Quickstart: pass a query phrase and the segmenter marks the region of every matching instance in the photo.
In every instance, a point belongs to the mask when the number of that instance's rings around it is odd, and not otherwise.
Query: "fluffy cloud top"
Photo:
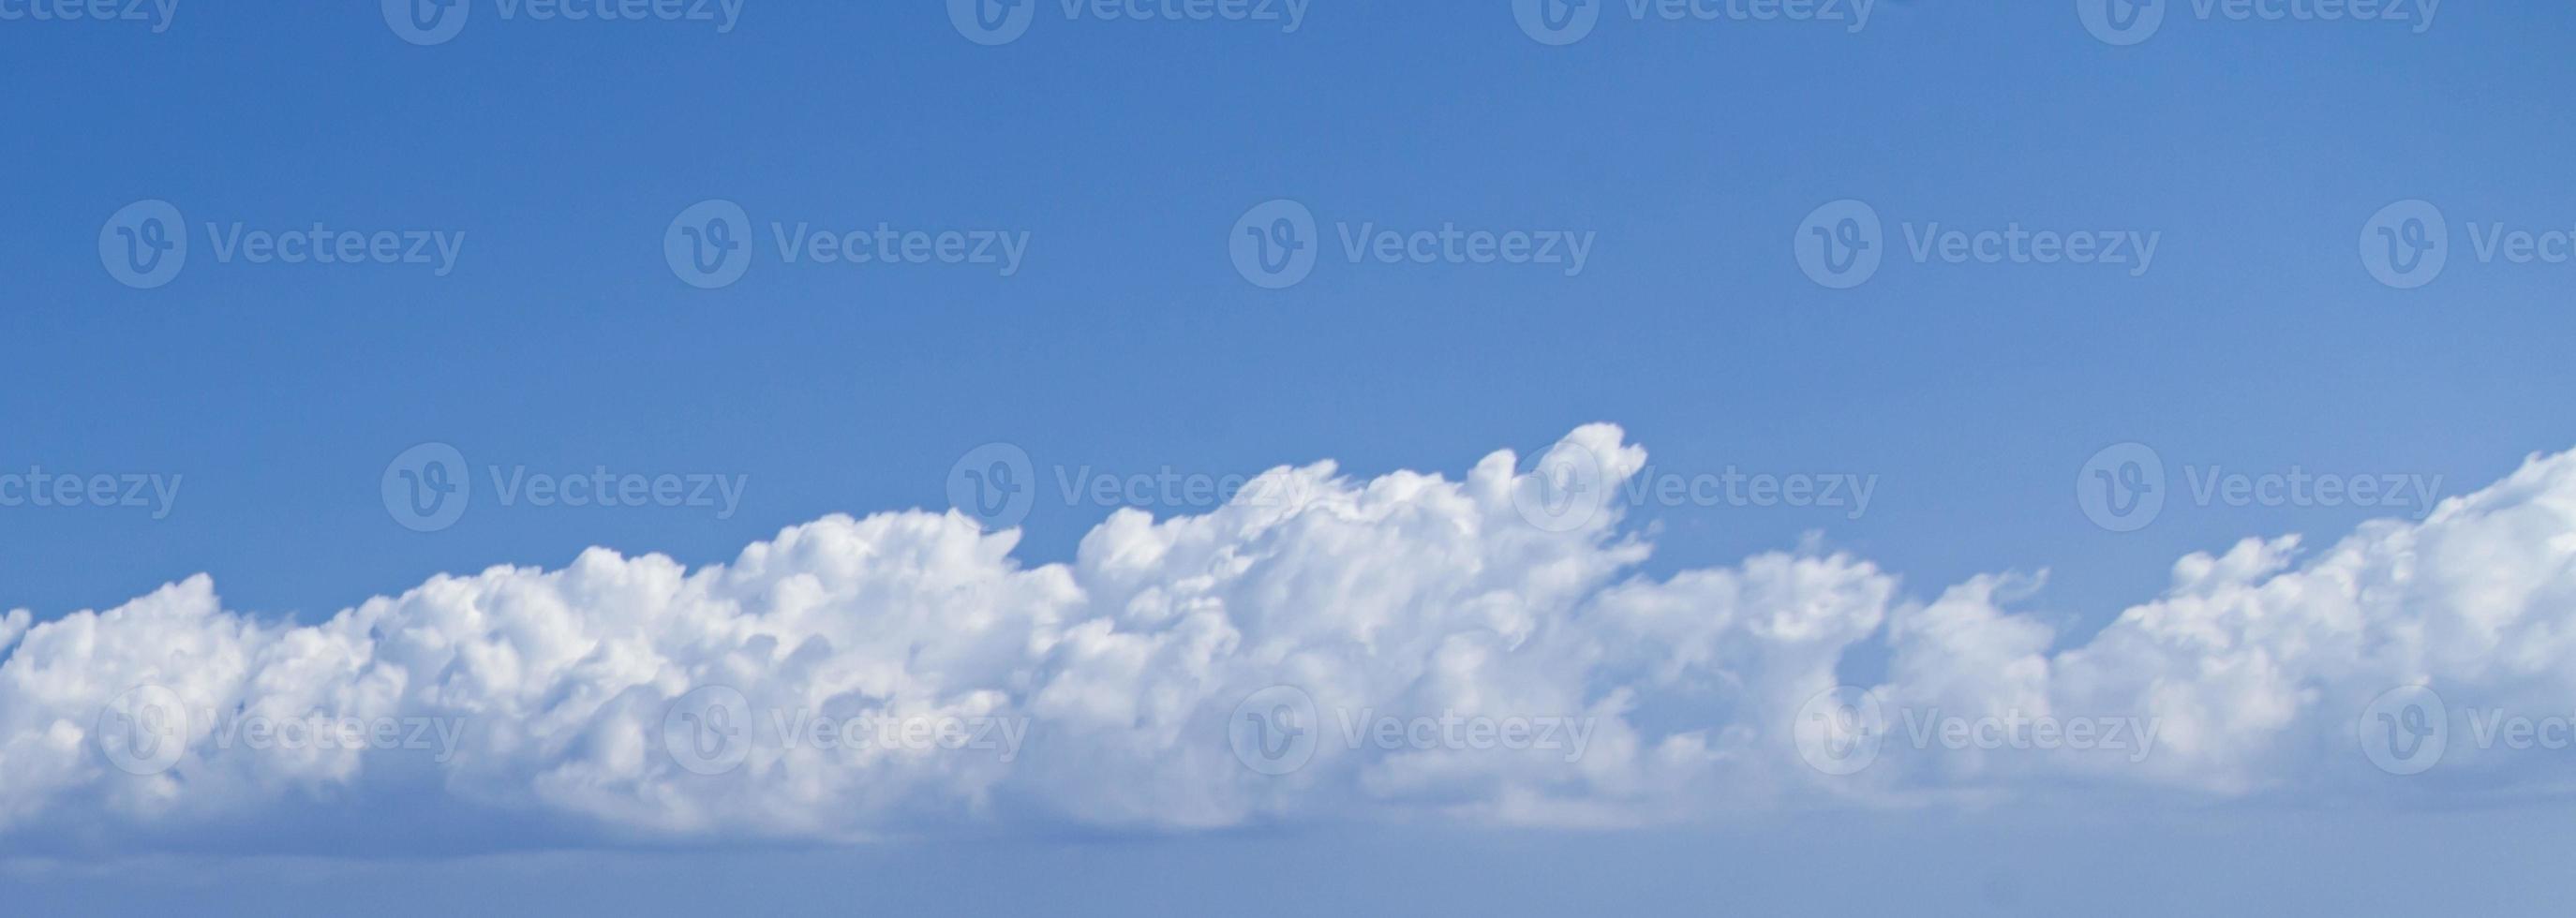
[[[2181,559],[2169,590],[2082,645],[2053,653],[2053,630],[2003,607],[2030,584],[1990,576],[1911,600],[1889,574],[1849,555],[1773,554],[1657,580],[1635,573],[1650,546],[1621,529],[1615,487],[1584,488],[1578,524],[1533,526],[1522,510],[1543,482],[1498,451],[1457,481],[1407,472],[1354,481],[1328,463],[1269,471],[1285,501],[1245,501],[1167,521],[1121,510],[1086,536],[1072,564],[1026,567],[1013,561],[1016,532],[985,533],[963,517],[915,512],[813,521],[703,570],[594,548],[561,570],[504,567],[431,581],[300,627],[226,610],[202,575],[115,607],[37,624],[22,610],[0,619],[0,844],[70,827],[112,827],[128,836],[292,824],[302,814],[436,806],[465,820],[538,820],[596,841],[827,840],[1054,825],[1161,831],[1299,820],[1429,818],[1593,826],[1714,818],[1738,808],[1844,801],[1872,805],[2101,787],[2218,798],[2386,787],[2368,755],[2373,700],[2394,686],[2431,685],[2454,709],[2576,713],[2576,458],[2540,457],[2489,489],[2447,501],[2421,523],[2376,522],[2314,554],[2287,537]],[[2426,789],[2550,786],[2550,761],[2456,734]],[[2123,722],[2140,729],[2127,746],[1940,740],[1942,717],[1983,724]],[[1639,472],[1645,452],[1598,424],[1565,439],[1613,484]],[[1832,705],[1838,661],[1858,644],[1884,645],[1887,680]]]

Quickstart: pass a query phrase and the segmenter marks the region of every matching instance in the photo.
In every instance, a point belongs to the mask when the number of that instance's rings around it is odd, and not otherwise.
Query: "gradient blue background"
[[[1504,4],[1318,2],[1296,35],[1260,23],[1068,23],[1048,0],[1028,36],[1002,48],[966,42],[938,3],[751,3],[731,35],[698,23],[503,22],[486,3],[452,44],[406,45],[368,4],[183,3],[166,35],[126,23],[0,23],[0,163],[10,299],[0,318],[0,469],[185,475],[168,519],[132,509],[0,507],[0,605],[54,618],[209,571],[230,607],[309,621],[444,571],[563,563],[593,544],[705,563],[820,514],[944,506],[949,465],[978,443],[1012,441],[1051,467],[1231,474],[1330,457],[1363,476],[1405,467],[1459,473],[1493,448],[1539,449],[1584,421],[1619,422],[1663,470],[1878,474],[1871,509],[1659,508],[1656,570],[1719,564],[1816,536],[1897,570],[1920,595],[1982,571],[2051,571],[2035,607],[2077,641],[2161,587],[2173,559],[2252,535],[2339,536],[2370,509],[2172,505],[2144,532],[2106,533],[2078,510],[2075,473],[2103,445],[2141,440],[2175,467],[2442,475],[2453,494],[2576,443],[2574,266],[2478,265],[2464,223],[2576,228],[2575,8],[2451,3],[2427,35],[2389,24],[2200,22],[2177,0],[2160,35],[2130,49],[2095,42],[2068,3],[1881,2],[1858,36],[1831,25],[1631,22],[1617,5],[1587,41],[1552,49],[1523,36]],[[305,913],[373,894],[428,915],[508,906],[704,910],[747,901],[838,914],[880,898],[941,911],[1045,906],[1109,915],[1157,901],[1242,913],[1322,910],[1761,911],[2376,911],[2390,900],[2533,909],[2567,885],[2527,856],[2567,844],[2564,819],[2175,816],[2151,826],[2106,825],[2075,814],[1983,814],[1628,835],[1421,833],[967,844],[889,851],[565,855],[553,869],[494,860],[0,870],[0,895],[51,911]],[[690,289],[662,263],[664,226],[702,198],[739,200],[758,221],[1028,230],[1034,243],[1017,277],[971,267],[786,267],[769,251],[731,288]],[[1588,269],[1324,265],[1293,290],[1261,291],[1235,274],[1224,244],[1245,208],[1296,197],[1328,222],[1597,231]],[[2161,231],[2154,269],[1889,264],[1859,290],[1827,291],[1800,274],[1789,240],[1813,207],[1862,198],[1895,223]],[[454,443],[480,468],[748,475],[745,505],[729,520],[702,508],[502,508],[486,488],[460,525],[427,535],[395,525],[377,494],[386,461],[421,441]],[[202,223],[465,231],[458,268],[217,264]],[[2416,292],[2375,284],[2355,254],[2362,221],[2404,197],[2440,204],[2456,236],[2449,271]],[[143,292],[114,283],[95,254],[102,220],[144,197],[179,205],[199,247],[175,284]],[[1110,508],[1043,500],[1027,523],[1026,560],[1060,560]]]

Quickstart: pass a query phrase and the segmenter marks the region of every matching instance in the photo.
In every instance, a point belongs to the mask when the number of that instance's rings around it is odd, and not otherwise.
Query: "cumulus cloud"
[[[1071,563],[1027,567],[1012,557],[1018,535],[927,512],[822,518],[703,569],[594,548],[561,570],[507,567],[433,580],[302,626],[224,609],[209,578],[195,576],[114,608],[37,623],[23,610],[0,618],[0,844],[63,832],[148,839],[192,831],[286,827],[312,814],[438,810],[463,823],[539,824],[598,843],[864,839],[921,833],[1059,827],[1164,832],[1278,822],[1421,818],[1593,827],[1714,818],[1745,807],[1910,804],[2106,786],[2218,800],[2371,787],[2367,706],[2390,687],[2431,685],[2454,709],[2576,713],[2576,457],[2537,457],[2491,488],[2446,502],[2420,523],[2376,522],[2313,554],[2293,538],[2251,541],[2177,562],[2169,589],[2077,647],[2011,606],[2037,588],[2027,577],[1983,576],[1918,600],[1869,561],[1836,553],[1770,554],[1656,580],[1637,572],[1651,546],[1622,524],[1616,485],[1644,468],[1645,451],[1601,424],[1576,430],[1548,455],[1575,455],[1594,486],[1569,489],[1498,451],[1457,480],[1406,471],[1358,481],[1328,463],[1272,470],[1246,494],[1286,494],[1165,520],[1122,509],[1087,535]],[[2455,736],[2431,787],[2550,787],[2550,761]],[[1991,724],[2128,723],[2132,747],[1940,741],[1944,718]],[[1837,664],[1859,645],[1885,651],[1885,684],[1836,690]]]

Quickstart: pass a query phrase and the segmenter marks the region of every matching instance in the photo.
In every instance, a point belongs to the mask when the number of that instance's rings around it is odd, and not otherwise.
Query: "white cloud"
[[[2052,654],[2053,629],[2004,607],[2036,583],[1988,576],[1912,601],[1891,575],[1848,555],[1773,554],[1654,580],[1635,573],[1650,546],[1620,528],[1615,486],[1578,492],[1596,511],[1529,526],[1520,513],[1536,482],[1500,451],[1456,481],[1405,471],[1362,482],[1324,465],[1273,470],[1294,500],[1158,521],[1122,510],[1086,536],[1071,564],[1023,567],[1011,557],[1018,536],[923,512],[824,518],[749,547],[732,563],[700,569],[594,549],[561,570],[500,567],[377,598],[308,627],[223,610],[210,579],[196,576],[115,608],[35,624],[23,610],[0,623],[0,835],[289,826],[312,815],[435,805],[466,822],[536,819],[591,840],[852,839],[980,825],[1184,829],[1267,821],[1436,817],[1563,826],[1703,819],[1747,807],[1901,803],[2069,785],[2212,797],[2343,789],[2373,778],[2354,729],[2363,706],[2387,687],[2427,682],[2453,704],[2576,716],[2576,457],[2538,458],[2490,489],[2446,502],[2422,523],[2377,522],[2304,559],[2296,539],[2259,540],[2177,562],[2171,588],[2079,647]],[[1880,761],[1845,777],[1808,767],[1791,740],[1802,704],[1831,687],[1845,651],[1881,640],[1889,655]],[[2132,718],[2156,724],[2153,754],[1915,747],[1906,718]],[[1314,706],[1303,766],[1267,775],[1237,756],[1237,703],[1271,685],[1294,685]],[[2554,762],[2453,739],[2444,768],[2490,787],[2546,785]],[[136,686],[166,687],[185,713],[185,735],[165,752],[128,713]],[[1613,484],[1639,472],[1645,453],[1602,424],[1568,435]],[[303,743],[236,729],[258,719],[307,725]],[[745,708],[692,709],[710,685],[738,692]],[[671,743],[730,734],[701,762]],[[813,734],[816,723],[863,725],[856,735]]]

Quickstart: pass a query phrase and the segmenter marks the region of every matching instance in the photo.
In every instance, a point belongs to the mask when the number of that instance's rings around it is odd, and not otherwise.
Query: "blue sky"
[[[2090,35],[2076,3],[1875,2],[1865,23],[1664,20],[1603,0],[1596,28],[1563,47],[1533,40],[1504,4],[1313,4],[1299,23],[1106,19],[1038,1],[1025,36],[994,46],[968,40],[939,3],[743,4],[737,22],[549,20],[488,0],[443,44],[407,43],[371,3],[330,10],[179,1],[169,23],[12,18],[0,0],[0,119],[14,296],[0,317],[0,474],[129,475],[176,486],[165,506],[0,506],[0,605],[48,622],[206,572],[229,610],[306,625],[444,573],[566,565],[592,545],[707,565],[825,514],[946,508],[959,458],[987,443],[1014,445],[1049,496],[1067,474],[1240,476],[1327,459],[1363,479],[1411,468],[1457,478],[1494,449],[1539,453],[1583,423],[1615,422],[1661,474],[1871,479],[1866,509],[1693,501],[1633,508],[1627,529],[1652,535],[1651,577],[1804,546],[1868,558],[1924,599],[1981,573],[2048,571],[2046,589],[2014,603],[2072,647],[2165,588],[2175,558],[2290,532],[2326,544],[2371,518],[2422,518],[2420,502],[2191,499],[2195,475],[2311,473],[2426,483],[2448,498],[2505,478],[2529,455],[2576,447],[2567,354],[2576,266],[2545,254],[2576,227],[2569,9],[2440,4],[2431,23],[2237,19],[2167,0],[2153,37],[2123,46]],[[1396,894],[1411,874],[1364,869],[1371,848],[1428,873],[1665,864],[1559,906],[1698,911],[1713,901],[1690,851],[1733,864],[1796,863],[1753,842],[1826,857],[1850,837],[1891,863],[1954,839],[1984,839],[2020,864],[2132,886],[2142,870],[2223,871],[2204,825],[2176,819],[2133,847],[2053,815],[1872,822],[1847,832],[1719,827],[1645,835],[1537,832],[1503,841],[1424,829],[1453,861],[1360,829],[1195,842],[1121,837],[743,855],[752,877],[905,864],[958,883],[1018,864],[1034,886],[1107,876],[1294,897]],[[2273,870],[2181,887],[2323,914],[2372,906],[2279,877],[2359,861],[2442,863],[2412,844],[2365,850],[2307,812],[2287,816]],[[788,264],[773,233],[797,225],[1025,238],[1018,264]],[[1339,238],[1362,227],[1585,237],[1584,264],[1353,263]],[[2155,237],[2153,261],[2135,265],[1918,261],[1909,244],[1934,228]],[[606,852],[594,878],[568,881],[481,859],[320,868],[322,888],[437,877],[519,891],[590,885],[645,910],[668,902],[615,888],[674,855]],[[315,227],[455,240],[453,264],[254,264],[225,234]],[[500,497],[502,476],[587,474],[739,484],[738,503],[565,508]],[[2171,475],[2166,506],[2136,532],[2096,525],[2076,489],[2099,450],[2142,443]],[[1314,216],[1317,265],[1285,290],[1249,283],[1228,252],[1247,210],[1284,197]],[[717,290],[686,284],[663,255],[675,216],[713,199],[749,214],[751,266]],[[475,500],[451,525],[416,532],[387,504],[388,463],[424,442],[465,457]],[[121,284],[100,254],[122,208],[157,199],[185,215],[186,267],[152,290]],[[2415,290],[2375,280],[2362,251],[2384,207],[2419,199],[2447,221],[2448,265]],[[1800,267],[1801,222],[1836,200],[1866,202],[1885,261],[1857,287],[1832,290]],[[1024,518],[1023,563],[1066,561],[1112,506],[1041,495]],[[2388,825],[2507,856],[2564,832],[2390,816]],[[1929,861],[1926,913],[1979,913],[1986,864],[1952,852]],[[18,872],[0,887],[58,904],[155,901],[79,878]],[[1796,910],[1802,880],[1742,869],[1751,904]],[[1359,893],[1278,888],[1280,869],[1360,872]],[[2536,233],[2536,263],[2481,257],[2481,231]],[[1531,908],[1549,899],[1444,882],[1446,903]],[[264,863],[173,888],[317,868]],[[2049,907],[2055,878],[2027,889],[2004,908]],[[1188,497],[1147,502],[1158,517],[1213,509]]]

